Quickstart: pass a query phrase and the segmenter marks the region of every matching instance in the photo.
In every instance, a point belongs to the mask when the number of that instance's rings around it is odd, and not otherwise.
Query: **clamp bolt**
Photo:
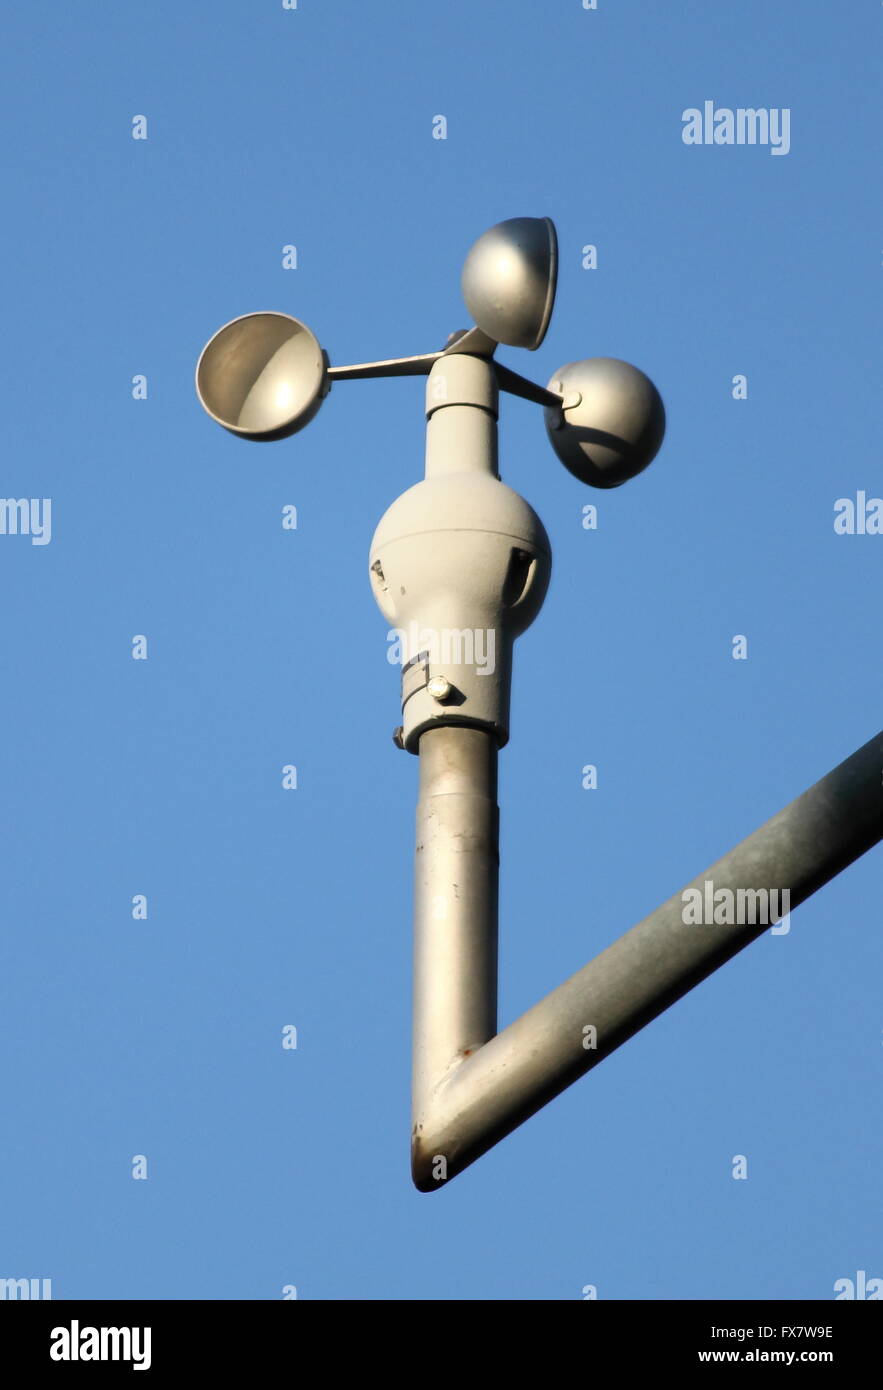
[[[452,686],[445,676],[437,675],[430,678],[426,687],[428,694],[435,700],[440,703],[446,700],[452,692]]]

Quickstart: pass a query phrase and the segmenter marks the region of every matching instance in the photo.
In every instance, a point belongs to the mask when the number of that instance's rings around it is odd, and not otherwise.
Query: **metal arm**
[[[395,359],[391,359],[353,365],[329,366],[326,375],[329,380],[361,379],[398,376],[428,375],[436,361],[442,356],[440,352]]]
[[[328,366],[326,376],[329,381],[401,376],[428,375],[434,366],[442,357],[456,355],[475,355],[478,330],[452,336],[452,343],[440,352],[352,365]],[[498,362],[494,362],[494,371],[499,388],[529,401],[549,407],[561,407],[565,402],[565,396],[540,386]]]
[[[496,987],[489,965],[496,952],[496,821],[489,808],[495,799],[495,764],[479,735],[452,728],[424,734],[420,742],[421,800],[418,816],[414,1046],[415,1061],[412,1172],[416,1187],[427,1193],[443,1185],[769,927],[769,920],[740,925],[685,921],[685,890],[676,894],[499,1034],[477,1046],[494,1023]],[[717,903],[724,918],[727,893],[756,905],[758,891],[775,890],[794,908],[883,838],[883,731],[691,882],[688,902]],[[447,915],[434,916],[432,904],[447,904]],[[484,874],[494,885],[478,892]],[[431,871],[426,868],[427,853],[435,858]]]

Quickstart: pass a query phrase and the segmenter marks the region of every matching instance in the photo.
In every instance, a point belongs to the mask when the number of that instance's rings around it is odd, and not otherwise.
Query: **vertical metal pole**
[[[547,538],[526,503],[499,482],[497,450],[497,385],[493,363],[466,353],[442,357],[433,366],[427,381],[426,481],[434,485],[435,530],[428,530],[423,515],[407,524],[419,528],[420,565],[427,565],[437,581],[420,608],[421,628],[450,625],[463,635],[476,625],[493,634],[496,665],[475,680],[462,655],[453,665],[445,659],[432,668],[469,691],[469,704],[435,705],[428,684],[408,695],[403,711],[405,726],[423,727],[416,745],[420,766],[415,866],[413,1040],[413,1151],[419,1151],[438,1087],[468,1058],[495,1036],[497,1025],[497,948],[499,844],[497,765],[500,729],[505,727],[511,675],[511,643],[520,621],[507,610],[507,580],[516,537],[534,558]],[[415,584],[401,572],[396,592],[414,602]],[[463,543],[463,536],[479,533],[487,539],[479,551]],[[429,1161],[435,1179],[445,1181],[447,1158],[441,1153],[437,1175],[433,1157]]]
[[[424,732],[419,743],[420,791],[417,815],[414,922],[413,1122],[415,1142],[427,1116],[430,1092],[456,1065],[495,1035],[497,1023],[497,926],[499,854],[498,849],[497,748],[494,736],[478,728],[446,726]]]
[[[489,360],[465,354],[439,358],[427,377],[425,398],[427,423],[426,433],[425,478],[461,472],[483,472],[498,477],[498,392],[495,367]]]
[[[427,1113],[430,1092],[449,1071],[497,1033],[498,828],[496,739],[489,730],[452,724],[426,730],[419,741],[420,780],[415,861],[412,1115],[415,1141]],[[436,362],[426,382],[426,478],[463,472],[497,473],[497,389],[493,365],[477,357],[458,354]]]

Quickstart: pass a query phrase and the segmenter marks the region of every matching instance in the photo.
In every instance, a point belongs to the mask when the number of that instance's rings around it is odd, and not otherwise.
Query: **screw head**
[[[435,700],[442,703],[450,695],[452,688],[451,683],[443,675],[437,675],[430,678],[426,687],[428,694]]]

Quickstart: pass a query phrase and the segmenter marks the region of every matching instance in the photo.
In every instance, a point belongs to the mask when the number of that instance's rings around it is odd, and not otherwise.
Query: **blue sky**
[[[418,1196],[409,1185],[410,886],[417,762],[391,745],[399,692],[367,577],[367,544],[386,506],[422,474],[422,381],[339,383],[307,431],[279,445],[246,444],[218,430],[197,406],[192,373],[202,344],[221,323],[248,310],[281,309],[309,323],[336,364],[434,350],[469,321],[459,295],[459,265],[473,239],[502,217],[551,215],[562,258],[556,316],[537,354],[501,349],[500,360],[544,383],[562,363],[599,354],[627,358],[654,378],[667,405],[668,438],[650,470],[618,491],[594,494],[564,471],[546,442],[541,409],[506,396],[501,421],[501,474],[540,512],[555,549],[545,610],[517,646],[510,744],[502,755],[501,1020],[507,1023],[879,729],[881,664],[875,616],[883,537],[834,534],[835,500],[883,493],[879,453],[880,196],[877,100],[880,4],[785,0],[728,5],[450,0],[446,3],[159,3],[20,7],[8,16],[2,81],[6,159],[3,495],[52,499],[52,543],[0,535],[4,604],[3,1104],[0,1108],[0,1277],[51,1277],[55,1297],[278,1299],[287,1283],[308,1299],[576,1299],[590,1283],[602,1298],[829,1299],[837,1278],[881,1274],[879,920],[883,856],[874,851],[795,914],[788,935],[764,937],[438,1195]],[[681,112],[704,103],[791,110],[791,149],[684,145]],[[147,894],[148,920],[132,920],[132,895]],[[748,660],[731,659],[733,635],[748,636]],[[148,660],[131,659],[133,635],[147,635]],[[732,1180],[733,1155],[748,1156],[748,1180]],[[581,527],[585,503],[599,506],[597,531]],[[148,1181],[132,1180],[134,1154],[147,1155]],[[282,269],[283,245],[298,246],[298,270]],[[297,505],[297,532],[281,529],[284,505]],[[598,790],[582,790],[581,769],[598,766]],[[298,766],[298,791],[280,786],[287,763]],[[282,1050],[284,1025],[298,1027],[298,1050]],[[584,245],[598,246],[598,269],[581,268]],[[132,117],[144,114],[148,140],[131,139]],[[132,399],[134,375],[147,375],[148,399]]]

